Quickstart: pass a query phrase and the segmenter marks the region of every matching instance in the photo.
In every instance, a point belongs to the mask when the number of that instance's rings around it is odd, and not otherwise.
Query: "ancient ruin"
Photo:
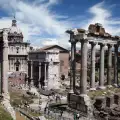
[[[93,105],[91,101],[89,96],[87,94],[87,57],[88,47],[88,43],[91,44],[91,68],[90,85],[90,89],[88,89],[92,91],[95,90],[101,90],[106,89],[106,87],[110,87],[114,85],[116,88],[119,84],[118,77],[118,50],[120,43],[120,38],[117,36],[113,36],[106,32],[102,25],[98,23],[94,24],[96,25],[92,24],[89,26],[88,30],[80,29],[69,30],[65,31],[69,34],[70,34],[70,38],[69,42],[71,43],[71,75],[72,73],[70,84],[71,82],[70,89],[71,89],[69,93],[68,94],[68,105],[71,110],[78,111],[81,115],[85,116],[89,116],[89,120],[90,118],[91,112],[92,114],[94,113],[90,111],[93,111],[92,107]],[[76,72],[75,59],[76,45],[79,41],[81,44],[81,68],[79,89],[76,89],[76,76],[75,70]],[[100,59],[99,78],[99,84],[97,87],[95,84],[95,63],[96,45],[99,45],[100,47]],[[104,75],[104,54],[105,46],[109,47],[108,48],[108,54],[107,75],[107,84],[105,87]],[[112,82],[111,74],[112,62],[112,53],[114,47],[114,82]],[[105,99],[108,100],[106,101],[112,102],[111,97]],[[102,101],[100,104],[105,108],[107,106],[102,105]],[[106,105],[110,107],[109,103]]]

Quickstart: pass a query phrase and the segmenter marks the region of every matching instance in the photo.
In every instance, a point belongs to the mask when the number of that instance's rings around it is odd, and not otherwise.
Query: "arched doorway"
[[[15,67],[16,71],[19,71],[20,62],[17,60],[15,63]]]

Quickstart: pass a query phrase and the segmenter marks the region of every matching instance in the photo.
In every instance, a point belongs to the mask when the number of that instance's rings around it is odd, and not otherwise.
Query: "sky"
[[[69,38],[69,35],[64,32],[68,29],[78,28],[82,28],[87,30],[89,24],[101,23],[106,30],[108,32],[112,34],[113,35],[119,35],[120,33],[120,1],[118,0],[0,0],[0,29],[3,28],[7,28],[11,26],[11,22],[14,16],[15,15],[17,22],[18,27],[20,28],[23,33],[24,37],[24,41],[30,41],[32,46],[41,47],[45,45],[49,45],[56,44],[60,45],[64,47],[69,47],[70,43],[68,42]]]

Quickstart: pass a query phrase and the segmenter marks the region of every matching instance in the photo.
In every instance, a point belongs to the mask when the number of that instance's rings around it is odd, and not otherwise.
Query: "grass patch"
[[[88,94],[89,95],[91,99],[93,99],[98,96],[104,96],[113,95],[113,93],[119,93],[120,92],[120,88],[110,87],[112,88],[107,88],[104,90],[99,90],[93,91],[89,91]]]
[[[41,116],[42,114],[41,113],[37,113],[29,112],[29,114],[35,117]]]
[[[13,120],[13,119],[10,114],[6,111],[5,110],[1,104],[0,105],[0,120]]]
[[[27,95],[27,96],[19,93],[19,94],[15,92],[10,92],[10,99],[11,97],[10,101],[11,105],[17,107],[20,105],[23,105],[26,101],[28,104],[33,103],[33,98],[35,97],[31,96]]]

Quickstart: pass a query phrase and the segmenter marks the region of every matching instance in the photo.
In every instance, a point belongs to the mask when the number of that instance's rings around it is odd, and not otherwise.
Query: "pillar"
[[[73,92],[74,94],[75,90],[75,88],[76,80],[75,82],[76,72],[76,62],[75,58],[76,50],[76,42],[72,40],[71,41],[71,74],[70,78],[71,76],[70,87],[70,92],[72,93]],[[71,37],[71,39],[75,39],[73,38]]]
[[[39,62],[39,81],[41,77],[41,62]]]
[[[47,86],[46,83],[47,85],[46,74],[46,62],[44,65],[44,74],[45,78],[44,76],[45,80],[44,78],[45,86]]]
[[[99,43],[100,47],[100,65],[99,78],[99,89],[105,89],[104,82],[104,46],[106,46],[102,43]]]
[[[41,62],[39,62],[39,88],[41,86],[40,82],[41,76]]]
[[[117,86],[118,82],[118,45],[114,45],[114,85]]]
[[[86,92],[87,88],[87,52],[88,50],[87,45],[88,41],[86,40],[82,40],[81,43],[81,73],[80,86],[80,94],[82,95],[86,95],[86,94],[87,90]]]
[[[2,77],[3,87],[2,91],[3,90],[2,92],[6,94],[8,94],[8,74],[7,76],[8,70],[8,35],[7,30],[4,30],[3,33],[3,56],[2,69]]]
[[[31,82],[31,86],[33,86],[33,61],[31,61],[31,77],[30,75]]]
[[[90,84],[90,90],[96,90],[95,85],[95,57],[96,47],[95,49],[96,43],[92,42],[90,42],[91,46],[91,71]]]
[[[27,70],[27,79],[28,77],[28,69],[29,69],[28,65],[29,65],[27,60],[27,68],[26,66]]]
[[[112,45],[108,44],[108,59],[107,72],[107,83],[108,87],[111,87],[112,81],[112,75],[111,77],[112,71]]]
[[[28,67],[29,63],[28,65],[28,61],[26,61],[27,65],[26,63],[26,75],[25,80],[26,78],[25,83],[26,81],[25,86],[28,86],[28,75],[29,77],[28,73],[29,75],[28,70],[29,68]],[[20,61],[21,61],[21,60],[20,59]]]

